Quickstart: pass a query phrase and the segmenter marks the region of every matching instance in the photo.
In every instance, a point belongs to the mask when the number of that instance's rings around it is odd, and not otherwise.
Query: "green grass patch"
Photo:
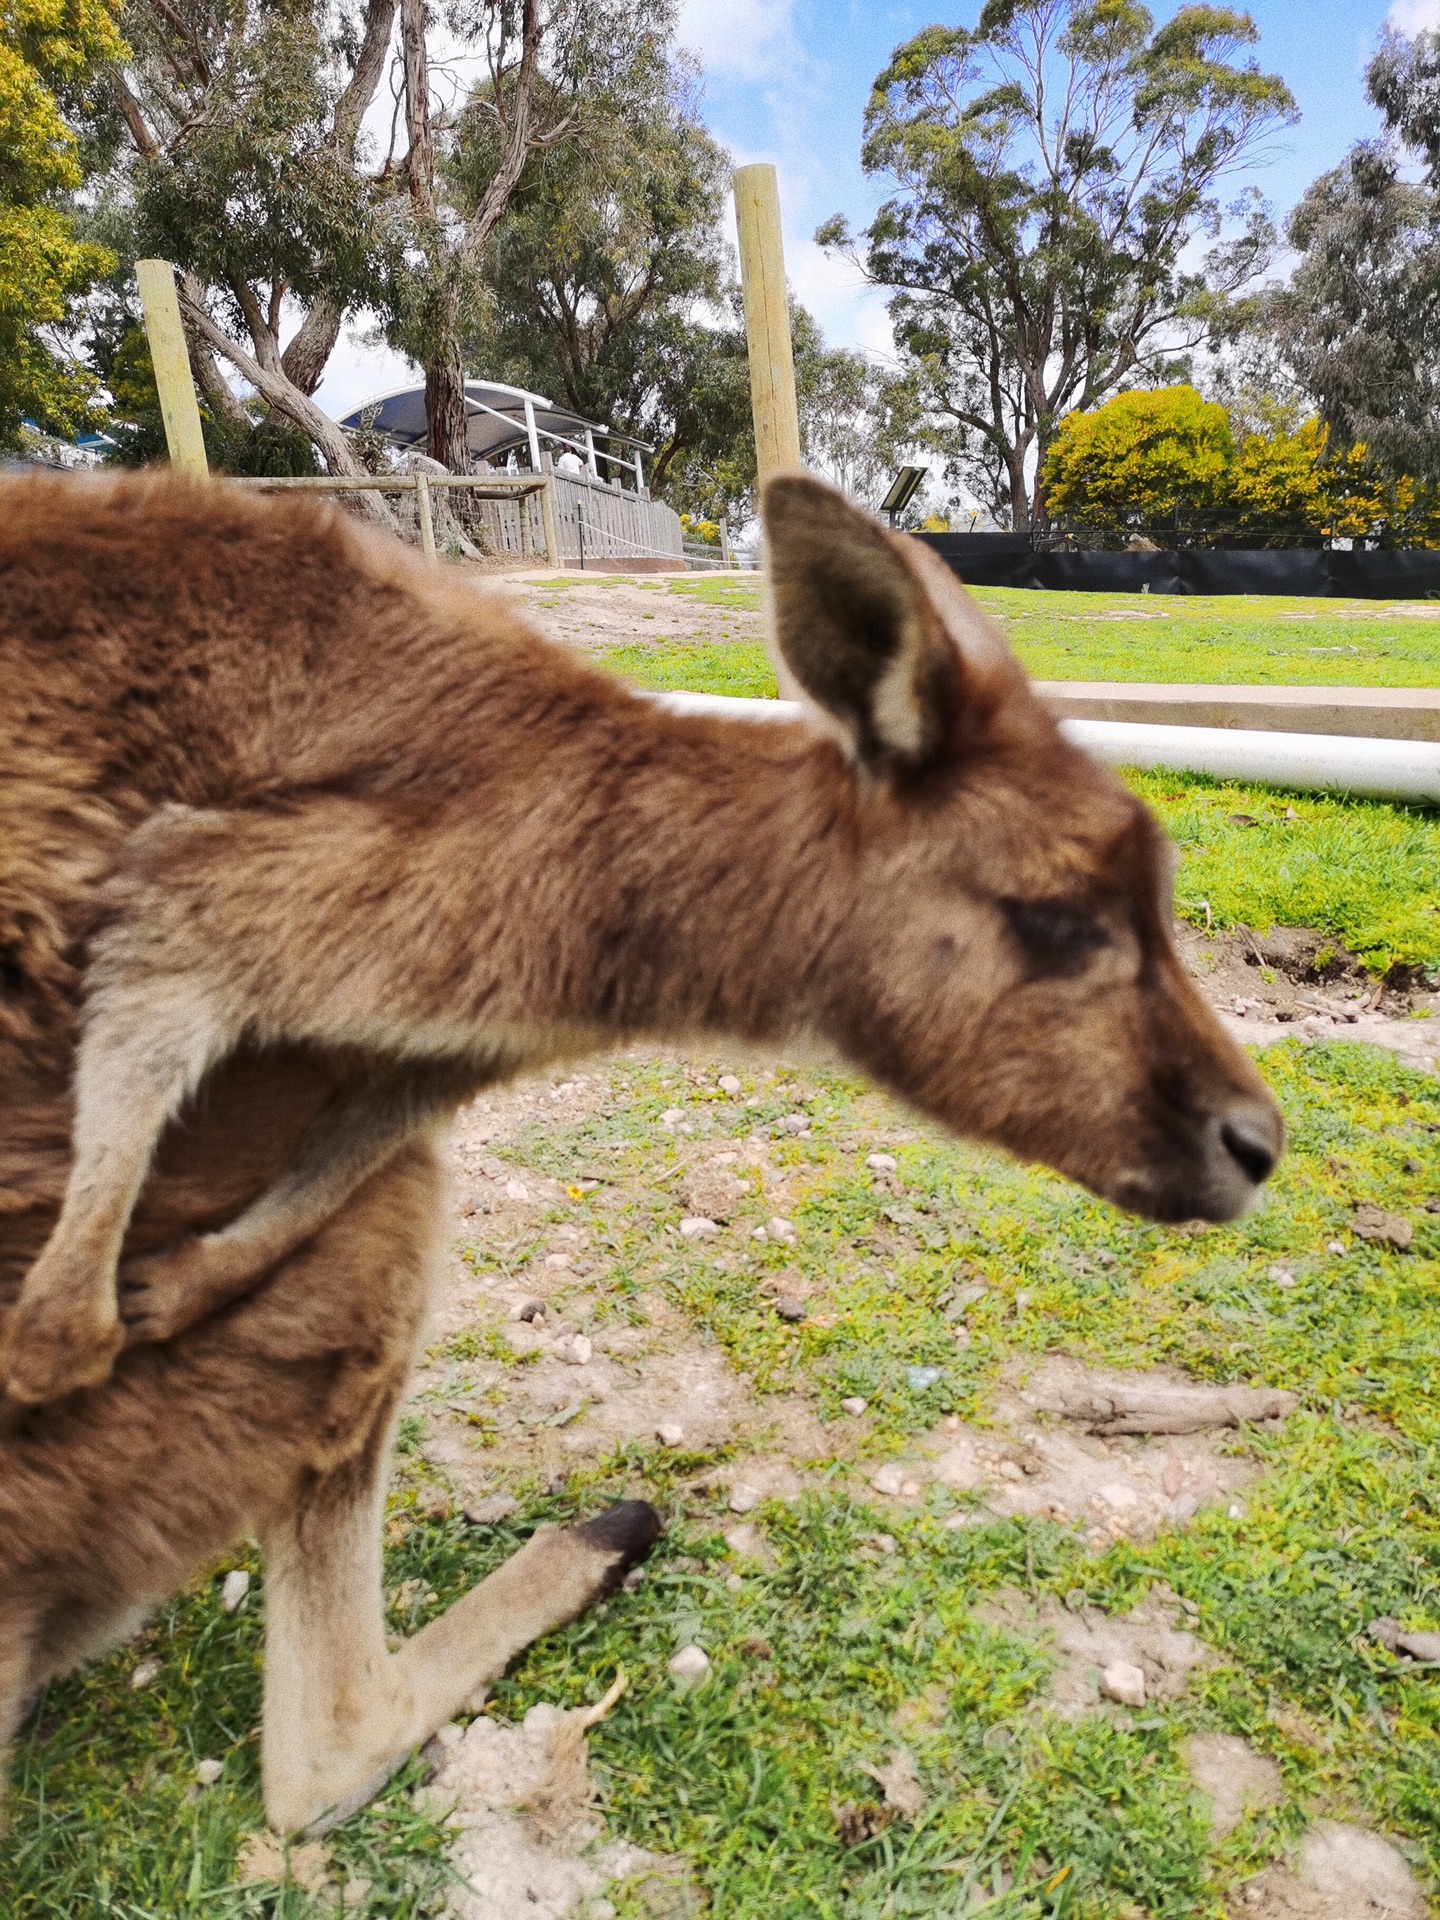
[[[1028,671],[1040,679],[1171,683],[1440,687],[1440,608],[1416,612],[1414,603],[1253,596],[1200,596],[1074,593],[975,587],[973,597],[999,621]],[[761,584],[701,581],[672,584],[667,591],[735,611],[760,611]],[[763,658],[758,642],[735,643]]]

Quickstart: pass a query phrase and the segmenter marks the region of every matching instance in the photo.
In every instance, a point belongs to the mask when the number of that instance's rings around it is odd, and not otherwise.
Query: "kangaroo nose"
[[[1278,1125],[1274,1117],[1263,1110],[1231,1114],[1221,1125],[1221,1139],[1225,1147],[1251,1181],[1258,1186],[1271,1174],[1280,1156],[1281,1147]]]

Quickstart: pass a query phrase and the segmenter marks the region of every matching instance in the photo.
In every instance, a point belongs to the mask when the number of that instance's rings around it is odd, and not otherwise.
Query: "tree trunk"
[[[464,387],[464,369],[455,327],[448,320],[439,334],[436,350],[426,364],[425,397],[430,457],[454,473],[468,473],[470,469]]]
[[[231,364],[262,395],[272,410],[293,422],[314,441],[332,474],[358,476],[365,472],[341,429],[286,377],[279,364],[266,365],[234,342],[184,287],[180,294],[182,315],[204,341]],[[355,495],[357,507],[368,516],[393,529],[396,521],[379,493],[366,491]]]

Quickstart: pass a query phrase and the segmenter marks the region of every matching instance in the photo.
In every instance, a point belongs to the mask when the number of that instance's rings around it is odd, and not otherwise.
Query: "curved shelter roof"
[[[467,443],[473,458],[502,462],[512,450],[528,451],[528,435],[524,403],[530,401],[539,433],[551,441],[572,442],[583,455],[586,432],[633,447],[645,444],[587,420],[537,394],[501,383],[466,379],[465,390],[468,420]],[[426,438],[425,390],[422,383],[376,397],[344,416],[340,423],[345,428],[373,427],[403,447],[423,446]]]

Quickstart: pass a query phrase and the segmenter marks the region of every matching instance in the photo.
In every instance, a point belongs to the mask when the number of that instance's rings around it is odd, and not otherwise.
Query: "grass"
[[[1215,684],[1263,684],[1440,687],[1440,604],[1413,612],[1416,604],[1261,596],[1122,595],[977,588],[973,597],[999,621],[1028,671],[1040,679]],[[668,592],[737,612],[759,612],[762,590],[758,583],[701,580],[672,583]],[[765,671],[763,647],[753,641],[740,643],[757,675]]]
[[[419,1518],[413,1452],[401,1463],[386,1583],[416,1582],[405,1625],[433,1616],[546,1519],[566,1520],[624,1492],[648,1491],[672,1523],[645,1581],[530,1651],[497,1690],[493,1711],[516,1718],[538,1699],[594,1699],[623,1666],[631,1690],[591,1743],[611,1827],[642,1845],[687,1856],[718,1920],[859,1920],[963,1913],[970,1887],[990,1890],[997,1916],[1218,1917],[1232,1889],[1317,1810],[1332,1809],[1403,1835],[1427,1884],[1440,1890],[1440,1695],[1429,1671],[1400,1672],[1364,1634],[1376,1614],[1440,1626],[1440,1415],[1433,1394],[1440,1284],[1440,1216],[1422,1208],[1440,1188],[1440,1086],[1364,1048],[1287,1045],[1261,1059],[1286,1112],[1292,1145],[1262,1213],[1197,1237],[1127,1220],[1051,1175],[946,1140],[843,1077],[751,1080],[733,1101],[717,1092],[714,1068],[620,1062],[605,1107],[566,1125],[552,1120],[499,1152],[567,1182],[551,1220],[590,1226],[608,1269],[600,1315],[639,1320],[656,1292],[717,1343],[758,1395],[801,1391],[828,1421],[850,1391],[871,1399],[874,1455],[900,1454],[949,1407],[983,1420],[990,1386],[1014,1357],[1055,1348],[1130,1367],[1175,1362],[1197,1377],[1291,1386],[1303,1407],[1280,1434],[1248,1437],[1269,1467],[1235,1518],[1211,1508],[1187,1529],[1092,1556],[1060,1526],[1006,1521],[945,1531],[956,1497],[935,1486],[917,1509],[875,1508],[837,1479],[758,1511],[775,1563],[733,1575],[722,1496],[704,1490],[709,1457],[631,1447],[551,1488],[521,1487],[522,1511],[498,1530]],[[21,1744],[0,1873],[6,1919],[319,1913],[316,1895],[231,1884],[237,1842],[259,1825],[255,1739],[263,1588],[230,1620],[209,1578],[164,1609],[149,1641],[52,1688]],[[1217,1660],[1178,1703],[1066,1721],[1043,1709],[1044,1650],[982,1617],[986,1597],[1027,1586],[1122,1612],[1158,1580],[1194,1603]],[[738,1221],[726,1256],[675,1239],[662,1177],[678,1160],[659,1115],[681,1105],[699,1143],[772,1129],[771,1160],[789,1167],[799,1246],[758,1245]],[[410,1811],[402,1784],[334,1837],[336,1857],[375,1883],[357,1913],[409,1916],[437,1911],[446,1891],[437,1829]],[[1187,1734],[1212,1727],[1240,1733],[1282,1766],[1287,1798],[1212,1849],[1179,1755]],[[929,1798],[920,1816],[847,1845],[837,1815],[879,1797],[868,1774],[904,1741]],[[1347,1224],[1358,1200],[1405,1212],[1417,1227],[1407,1256],[1353,1238]],[[787,1328],[758,1289],[778,1269],[796,1270],[811,1288],[809,1319]],[[694,1640],[712,1656],[709,1680],[682,1693],[665,1670],[670,1654]],[[959,1279],[988,1285],[968,1313],[970,1346],[959,1353],[944,1301]],[[899,1160],[902,1194],[877,1186],[862,1161],[880,1139]],[[222,1783],[199,1795],[189,1785],[200,1754],[225,1760]],[[157,1681],[137,1694],[126,1682],[141,1650],[163,1661]],[[774,1123],[803,1104],[813,1137],[795,1140]],[[942,1368],[928,1392],[910,1384],[915,1364]],[[600,1164],[606,1185],[582,1194],[579,1178]],[[1282,1289],[1270,1270],[1282,1257],[1297,1284]]]

